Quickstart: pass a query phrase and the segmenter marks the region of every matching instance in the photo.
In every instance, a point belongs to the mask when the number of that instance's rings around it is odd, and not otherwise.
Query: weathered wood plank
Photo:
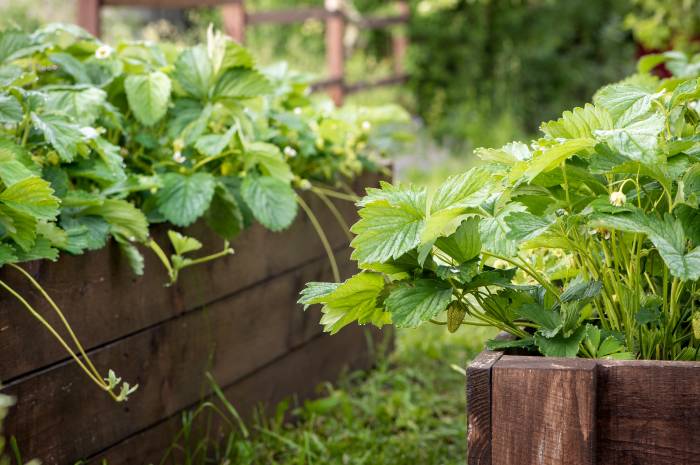
[[[592,465],[596,464],[596,432],[595,423],[596,401],[596,362],[592,360],[513,356],[504,356],[492,367],[492,463],[499,465],[561,465],[565,464]]]
[[[502,357],[503,353],[487,350],[480,353],[469,365],[467,369],[467,400],[468,422],[468,465],[491,465],[491,412],[492,366]]]
[[[357,370],[370,368],[373,359],[365,343],[365,335],[368,330],[376,342],[383,336],[377,329],[352,325],[334,336],[324,335],[314,338],[306,344],[285,355],[224,390],[227,398],[245,419],[249,419],[253,410],[259,402],[264,402],[267,407],[274,408],[275,404],[291,396],[300,401],[318,395],[317,386],[323,382],[335,380],[343,369]],[[138,435],[133,436],[101,453],[97,454],[91,458],[90,463],[99,464],[102,459],[106,459],[110,465],[128,465],[146,463],[159,463],[165,451],[181,427],[181,420],[178,414]]]
[[[45,463],[65,464],[100,451],[107,445],[114,444],[195,402],[202,395],[202,373],[210,370],[223,386],[229,385],[319,334],[318,315],[304,319],[300,305],[296,305],[301,282],[330,279],[329,263],[323,258],[200,309],[173,318],[90,352],[97,366],[114,368],[123,379],[140,384],[139,390],[127,404],[116,404],[86,379],[74,362],[67,362],[12,382],[2,391],[18,397],[18,405],[8,419],[6,432],[16,435],[26,455],[41,458]],[[353,270],[347,249],[339,258],[344,265],[343,274],[347,276]]]
[[[324,256],[323,250],[309,219],[301,215],[289,230],[282,233],[272,233],[257,225],[243,232],[233,243],[235,255],[183,271],[177,286],[165,288],[166,274],[152,252],[145,250],[146,272],[143,277],[135,277],[116,247],[109,247],[103,250],[76,257],[65,255],[56,264],[44,261],[29,263],[26,267],[63,309],[77,334],[88,348],[97,347],[232,294],[264,280]],[[9,294],[2,292],[0,296],[0,380],[7,381],[68,358],[60,346]],[[19,290],[56,326],[60,322],[40,297],[17,272],[7,268],[0,269],[0,278]],[[346,246],[347,239],[326,207],[316,197],[307,198],[324,227],[334,248]],[[219,250],[222,242],[201,223],[187,231],[205,243],[204,253]],[[352,203],[339,200],[336,204],[350,225],[356,217],[356,208]],[[359,186],[377,185],[378,175],[366,175],[354,184],[359,193],[365,190]],[[166,245],[165,228],[160,228],[156,236],[159,243]]]
[[[640,361],[600,361],[598,371],[598,463],[608,465],[700,465],[700,386],[700,363],[684,362]]]

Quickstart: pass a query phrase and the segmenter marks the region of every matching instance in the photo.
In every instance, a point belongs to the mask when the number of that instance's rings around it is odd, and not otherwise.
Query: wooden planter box
[[[691,362],[639,361],[619,361],[512,356],[485,350],[469,365],[467,389],[469,425],[468,442],[469,450],[468,465],[683,465],[700,464],[700,363]]]
[[[301,213],[294,225],[284,233],[272,233],[259,226],[250,227],[233,242],[235,255],[183,271],[176,286],[164,287],[167,275],[151,251],[145,251],[146,274],[136,278],[115,246],[81,256],[64,256],[56,263],[40,261],[25,266],[60,305],[100,371],[112,368],[127,381],[141,385],[129,401],[118,405],[91,383],[48,332],[7,293],[0,293],[0,376],[4,393],[18,397],[18,405],[12,409],[5,425],[5,434],[16,436],[24,457],[41,459],[46,465],[70,465],[82,458],[93,464],[106,457],[110,465],[158,463],[180,426],[180,412],[196,405],[209,392],[204,373],[211,372],[235,407],[245,416],[260,402],[277,402],[296,394],[301,398],[313,395],[319,382],[335,379],[343,368],[366,368],[372,363],[366,331],[377,341],[381,332],[352,326],[333,337],[322,335],[319,309],[303,312],[296,301],[305,281],[332,280],[328,259],[308,218]],[[329,211],[315,196],[308,195],[307,200],[325,228],[345,278],[353,273],[347,238]],[[55,326],[60,323],[40,297],[13,269],[0,269],[0,277],[22,292]],[[202,240],[208,252],[219,251],[223,242],[201,224],[186,232]],[[350,225],[355,219],[356,207],[348,202],[335,202]],[[354,184],[358,193],[378,183],[378,175],[366,175]],[[164,228],[154,232],[160,244],[167,244]]]

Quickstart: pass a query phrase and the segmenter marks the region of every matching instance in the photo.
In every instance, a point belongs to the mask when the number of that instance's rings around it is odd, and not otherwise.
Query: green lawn
[[[166,463],[189,464],[282,464],[286,465],[335,464],[397,465],[422,463],[435,465],[464,463],[466,448],[465,379],[462,371],[467,362],[477,354],[486,339],[494,334],[490,329],[464,328],[457,334],[448,334],[445,328],[430,325],[416,330],[405,330],[398,333],[396,351],[387,357],[382,357],[378,368],[368,373],[353,373],[346,376],[335,386],[327,386],[325,396],[292,410],[292,421],[283,420],[287,405],[279,405],[277,418],[256,421],[249,429],[250,435],[245,439],[239,427],[229,434],[228,443],[221,447],[214,447],[214,438],[204,439],[193,434],[187,446],[172,456]],[[204,461],[205,449],[208,460]]]

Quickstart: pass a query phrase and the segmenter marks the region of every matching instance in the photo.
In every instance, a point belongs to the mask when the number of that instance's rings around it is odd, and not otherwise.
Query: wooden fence
[[[321,333],[319,308],[305,312],[295,303],[305,282],[331,280],[330,267],[309,220],[301,215],[288,231],[275,234],[255,224],[233,241],[234,255],[186,270],[174,287],[164,287],[167,277],[154,254],[145,250],[146,272],[141,278],[133,275],[116,246],[79,256],[64,256],[56,263],[41,260],[25,266],[62,308],[99,370],[113,369],[127,381],[141,385],[128,402],[118,405],[87,378],[50,335],[10,294],[0,292],[0,376],[4,383],[2,392],[18,398],[5,424],[5,434],[16,436],[24,457],[37,457],[46,465],[72,465],[81,458],[96,464],[107,458],[109,465],[134,465],[157,464],[180,428],[182,412],[194,407],[212,392],[203,375],[209,371],[241,414],[247,416],[259,401],[272,405],[293,394],[302,398],[314,395],[317,384],[335,379],[344,367],[365,368],[372,364],[366,330],[378,341],[380,331],[352,326],[331,337]],[[318,216],[341,265],[341,273],[345,279],[353,272],[347,238],[329,210],[317,197],[304,196]],[[8,267],[0,269],[0,277],[22,293],[55,327],[62,325],[35,289]],[[203,240],[210,252],[220,248],[221,242],[201,223],[187,232]],[[337,200],[336,205],[349,224],[356,219],[354,204]],[[354,184],[358,193],[379,181],[377,175],[365,175]],[[155,230],[156,240],[165,244],[165,229]]]
[[[351,23],[362,29],[372,29],[385,28],[405,24],[410,20],[410,8],[407,0],[392,1],[396,6],[397,14],[391,16],[354,18],[348,14],[343,0],[324,0],[324,7],[300,7],[286,10],[249,12],[243,0],[78,0],[78,24],[95,35],[100,35],[100,7],[105,6],[129,6],[175,8],[186,8],[208,6],[221,6],[222,16],[226,32],[237,41],[244,43],[247,28],[258,24],[287,24],[303,22],[309,19],[321,20],[325,22],[325,40],[327,77],[313,85],[314,90],[326,90],[336,104],[341,105],[346,95],[372,88],[403,83],[407,78],[403,65],[407,46],[407,37],[404,31],[394,31],[392,43],[394,67],[393,74],[382,79],[352,83],[347,82],[345,70],[346,53],[344,43],[346,26]]]

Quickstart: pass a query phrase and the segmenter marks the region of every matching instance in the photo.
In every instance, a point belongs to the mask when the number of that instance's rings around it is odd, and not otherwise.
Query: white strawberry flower
[[[619,191],[614,191],[616,192],[611,193],[609,198],[610,204],[616,207],[620,207],[623,206],[627,199],[625,194],[623,192]]]
[[[106,59],[110,57],[112,54],[114,50],[113,48],[107,45],[102,45],[96,49],[95,53],[95,57],[100,60]]]
[[[297,151],[293,148],[289,146],[285,146],[283,150],[283,152],[286,156],[291,158],[296,156],[297,155]]]
[[[364,131],[368,131],[370,130],[372,126],[370,122],[368,121],[363,121],[361,124],[361,126]]]
[[[172,157],[175,162],[181,164],[185,162],[187,160],[186,159],[182,154],[180,151],[176,151],[173,153],[173,157]]]

